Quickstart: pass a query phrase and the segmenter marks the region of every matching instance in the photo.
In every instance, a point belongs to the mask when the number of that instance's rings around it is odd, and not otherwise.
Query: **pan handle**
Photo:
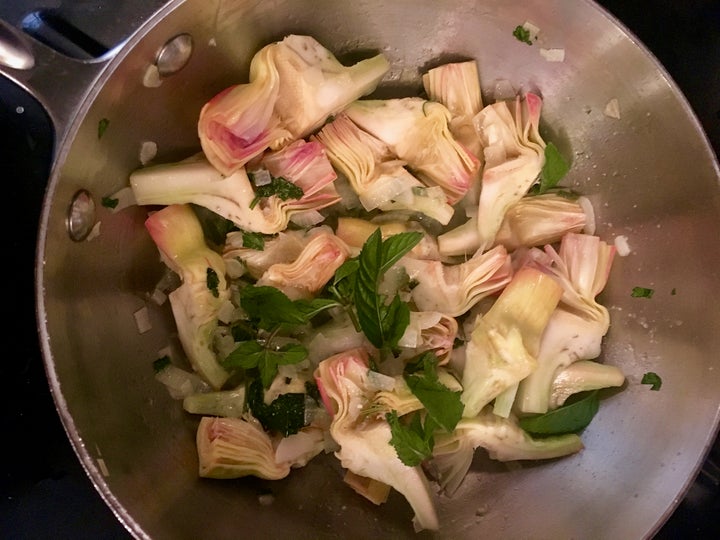
[[[0,19],[0,76],[5,76],[33,96],[46,111],[49,116],[55,131],[54,154],[67,134],[70,124],[86,94],[92,91],[93,83],[109,60],[113,57],[120,46],[110,50],[100,57],[87,60],[79,60],[60,53],[37,40],[31,38],[17,28]]]

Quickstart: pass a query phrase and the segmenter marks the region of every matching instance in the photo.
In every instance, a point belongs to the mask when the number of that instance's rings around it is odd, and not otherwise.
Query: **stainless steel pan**
[[[342,484],[342,472],[332,456],[317,459],[282,482],[202,480],[196,476],[195,424],[153,378],[151,363],[174,330],[169,308],[153,306],[146,298],[163,269],[143,227],[146,209],[132,207],[115,214],[101,207],[100,199],[126,185],[129,172],[140,166],[139,151],[143,140],[158,143],[157,162],[179,159],[198,149],[196,122],[201,105],[221,89],[246,78],[249,59],[259,47],[290,32],[311,34],[341,57],[359,50],[383,50],[394,66],[381,91],[385,95],[415,93],[420,89],[419,75],[426,66],[457,58],[477,58],[484,91],[489,94],[500,79],[543,93],[545,132],[573,162],[568,184],[588,195],[597,209],[598,234],[611,241],[620,234],[627,237],[633,253],[617,258],[603,300],[611,309],[612,325],[604,347],[604,361],[621,366],[627,376],[627,387],[604,400],[599,414],[583,435],[587,448],[576,456],[549,463],[505,470],[479,457],[457,496],[442,501],[440,538],[640,538],[652,536],[675,507],[695,475],[717,431],[720,400],[720,312],[711,301],[720,291],[718,163],[686,101],[655,59],[609,15],[590,1],[535,0],[417,1],[170,1],[118,49],[96,63],[70,62],[37,43],[23,42],[10,46],[10,58],[32,57],[36,64],[1,68],[4,74],[33,92],[48,109],[58,131],[54,164],[44,204],[37,250],[37,296],[38,326],[50,387],[70,440],[98,491],[130,532],[138,538],[426,538],[433,534],[412,532],[410,508],[397,493],[381,508],[367,503]],[[565,62],[552,63],[512,37],[512,30],[527,20],[541,28],[545,46],[565,48]],[[188,64],[164,66],[160,85],[147,83],[165,43],[185,33],[192,40]],[[639,381],[645,371],[656,371],[665,381],[660,392],[652,392]],[[139,335],[133,314],[147,306],[153,330]],[[652,299],[631,298],[634,285],[654,288]],[[614,98],[620,105],[620,119],[604,115],[605,105]],[[104,136],[98,137],[98,125],[108,120]]]

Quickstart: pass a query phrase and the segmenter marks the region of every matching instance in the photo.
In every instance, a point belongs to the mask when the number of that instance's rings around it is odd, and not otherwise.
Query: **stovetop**
[[[10,245],[3,258],[10,267],[10,279],[3,280],[2,291],[10,326],[4,331],[6,347],[0,373],[4,464],[0,478],[0,537],[7,539],[125,539],[131,538],[95,490],[71,448],[57,414],[48,387],[37,342],[33,295],[34,250],[37,225],[52,147],[47,124],[37,103],[5,79],[0,78],[0,127],[3,131],[0,156],[5,186],[12,188],[5,196],[5,231]],[[720,2],[716,0],[601,0],[601,4],[625,24],[659,59],[688,99],[716,152],[720,156]],[[61,20],[68,21],[88,35],[96,46],[110,48],[124,39],[150,13],[165,2],[158,0],[111,2],[85,0],[22,0],[0,4],[0,17],[16,26],[33,9],[48,9]],[[679,506],[656,536],[658,540],[690,537],[698,539],[720,537],[720,450],[717,441],[704,467]],[[136,25],[117,25],[117,20],[136,21]]]

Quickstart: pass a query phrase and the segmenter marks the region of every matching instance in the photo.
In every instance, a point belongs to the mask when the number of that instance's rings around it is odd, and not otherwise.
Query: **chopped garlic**
[[[563,62],[565,58],[565,48],[549,48],[551,49],[544,48],[540,48],[540,54],[546,61],[551,62]]]
[[[604,114],[609,117],[617,119],[620,119],[620,112],[619,103],[617,98],[612,98],[606,105],[604,110]]]

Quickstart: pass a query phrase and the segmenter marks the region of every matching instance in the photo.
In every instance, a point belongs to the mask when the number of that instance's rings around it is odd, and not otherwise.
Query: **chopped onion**
[[[322,222],[325,218],[319,211],[315,210],[307,210],[302,212],[294,213],[290,216],[290,221],[295,224],[301,227],[312,227]]]
[[[220,307],[217,314],[219,320],[224,323],[228,324],[233,321],[233,319],[235,312],[235,307],[230,300],[226,300]]]
[[[166,387],[171,397],[179,400],[193,394],[210,391],[210,386],[196,373],[184,370],[172,364],[169,364],[155,374],[155,378]]]
[[[540,54],[546,61],[551,62],[563,62],[565,57],[565,49],[561,48],[550,48],[552,49],[540,48]]]
[[[167,294],[158,288],[154,289],[149,298],[150,301],[159,306],[164,304],[167,299]]]
[[[141,144],[139,154],[139,159],[142,165],[146,165],[150,161],[156,156],[158,147],[154,141],[143,141]]]
[[[133,314],[138,332],[138,333],[143,334],[152,329],[152,325],[150,321],[149,312],[146,306],[143,306]]]
[[[272,176],[268,170],[263,168],[264,169],[259,169],[252,171],[252,179],[255,186],[262,186],[271,184],[272,180]]]
[[[631,253],[631,249],[629,245],[627,236],[623,235],[618,235],[620,236],[615,237],[614,242],[618,255],[623,257],[628,255]]]
[[[155,64],[150,64],[146,70],[143,77],[143,85],[148,88],[157,88],[162,84],[162,80],[160,76],[158,68]]]
[[[594,208],[588,197],[580,196],[577,201],[581,207],[586,216],[586,223],[584,229],[584,233],[591,235],[595,235],[596,225],[596,221],[595,217]]]
[[[277,446],[275,454],[275,462],[281,464],[290,462],[291,466],[300,467],[306,465],[311,458],[322,452],[325,446],[323,430],[317,429],[304,430],[288,436],[281,439]]]
[[[94,224],[94,225],[91,230],[86,239],[88,241],[90,241],[96,238],[100,235],[100,232],[101,222],[99,221]]]
[[[620,110],[619,103],[617,98],[612,98],[606,105],[604,110],[604,114],[609,117],[616,119],[620,119]]]
[[[502,101],[515,98],[517,94],[517,90],[513,86],[507,79],[500,79],[496,81],[493,96],[496,101]]]

